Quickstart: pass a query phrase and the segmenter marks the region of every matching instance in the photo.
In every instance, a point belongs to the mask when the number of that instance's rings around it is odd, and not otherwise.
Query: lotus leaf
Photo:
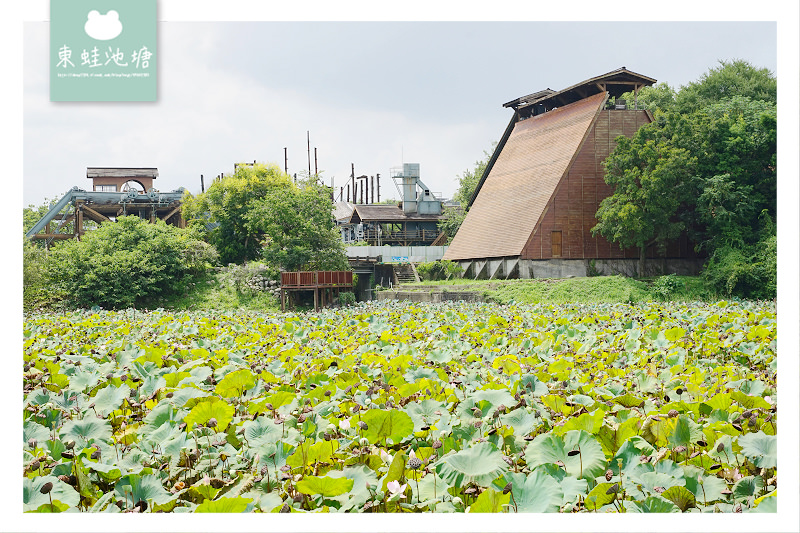
[[[244,513],[252,503],[253,499],[241,497],[223,497],[218,500],[207,500],[198,505],[194,512],[199,513]]]
[[[497,478],[508,470],[508,466],[502,458],[502,453],[490,443],[482,442],[464,450],[443,457],[436,465],[436,472],[448,484],[454,486],[462,486],[472,482],[480,486],[487,487]]]
[[[777,437],[773,435],[767,435],[760,431],[759,432],[746,434],[739,437],[737,442],[742,449],[742,453],[756,466],[760,468],[773,468],[777,466]]]

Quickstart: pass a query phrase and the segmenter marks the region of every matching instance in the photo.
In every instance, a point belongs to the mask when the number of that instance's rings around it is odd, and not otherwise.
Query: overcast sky
[[[50,28],[46,22],[27,22],[24,27],[23,205],[59,196],[73,186],[89,188],[85,167],[157,167],[160,175],[154,186],[164,192],[182,187],[199,193],[201,173],[207,180],[243,161],[274,162],[284,167],[284,146],[288,149],[289,173],[308,171],[307,130],[310,134],[312,170],[317,147],[318,167],[328,185],[333,177],[336,188],[346,183],[353,163],[357,175],[381,173],[383,197],[398,196],[388,177],[389,169],[405,162],[420,163],[422,180],[433,190],[449,198],[457,188],[457,178],[499,139],[512,114],[504,102],[546,88],[558,90],[623,66],[676,88],[696,80],[720,60],[743,59],[777,73],[776,22],[164,22],[159,25],[158,101],[154,103],[50,103],[47,55]]]

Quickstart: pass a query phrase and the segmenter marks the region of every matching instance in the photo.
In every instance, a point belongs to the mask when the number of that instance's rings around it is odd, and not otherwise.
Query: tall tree
[[[261,255],[270,264],[288,271],[307,270],[343,270],[348,268],[348,263],[340,236],[336,229],[332,214],[332,202],[329,189],[314,182],[310,181],[299,186],[273,190],[263,198],[255,202],[245,217],[249,233],[260,235],[262,248]]]
[[[288,190],[293,186],[291,179],[276,164],[257,164],[253,165],[239,165],[233,174],[224,176],[212,183],[205,192],[195,197],[188,195],[184,198],[183,216],[192,225],[200,225],[209,229],[208,241],[215,246],[223,263],[240,263],[258,258],[260,251],[260,243],[261,231],[247,222],[247,216],[256,204],[275,191]]]
[[[623,136],[617,138],[617,147],[604,163],[606,182],[614,188],[614,193],[602,201],[596,215],[598,224],[591,230],[593,234],[599,233],[612,242],[617,242],[623,247],[635,247],[639,249],[638,276],[644,276],[647,247],[654,245],[663,249],[669,241],[676,238],[685,227],[684,222],[679,219],[678,210],[686,199],[685,194],[692,176],[692,169],[696,162],[684,149],[674,147],[660,137],[658,124],[652,124],[642,128],[630,139]]]

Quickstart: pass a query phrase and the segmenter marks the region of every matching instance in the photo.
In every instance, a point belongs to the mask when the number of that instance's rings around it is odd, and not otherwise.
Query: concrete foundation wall
[[[624,275],[630,277],[637,276],[638,259],[599,259],[595,260],[575,259],[523,260],[515,257],[511,258],[458,261],[464,271],[463,277],[475,279],[518,279],[551,278],[586,277],[590,275]],[[681,275],[697,275],[702,267],[703,259],[647,259],[645,266],[645,276],[656,276],[674,273]]]

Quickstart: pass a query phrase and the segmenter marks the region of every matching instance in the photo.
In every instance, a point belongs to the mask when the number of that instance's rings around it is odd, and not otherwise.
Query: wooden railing
[[[353,271],[303,271],[299,272],[281,272],[281,286],[284,288],[297,288],[306,287],[310,288],[321,287],[333,287],[352,286],[353,282]]]

